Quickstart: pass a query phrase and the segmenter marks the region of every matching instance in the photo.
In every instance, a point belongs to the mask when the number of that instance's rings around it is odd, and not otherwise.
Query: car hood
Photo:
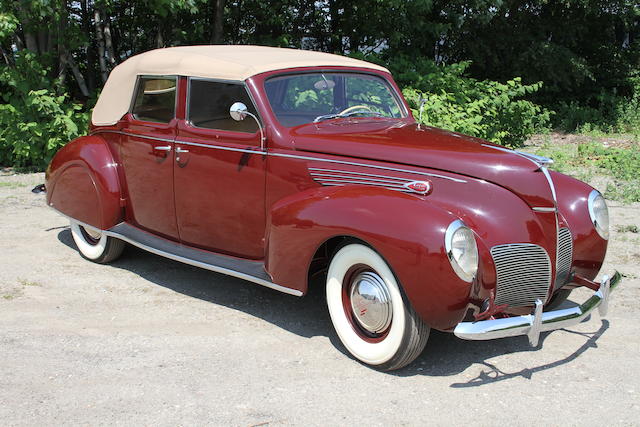
[[[355,119],[342,119],[302,125],[291,129],[291,134],[296,150],[308,151],[374,160],[421,167],[463,175],[488,181],[508,189],[518,195],[532,207],[551,207],[555,205],[551,188],[539,165],[530,159],[512,151],[483,140],[448,131],[426,126],[419,126],[413,122],[381,119],[359,118]]]

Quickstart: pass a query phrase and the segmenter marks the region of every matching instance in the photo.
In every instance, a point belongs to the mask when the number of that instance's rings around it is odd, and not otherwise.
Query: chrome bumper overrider
[[[588,317],[598,307],[601,318],[606,315],[610,293],[617,286],[621,279],[620,273],[616,271],[612,277],[604,276],[599,289],[585,302],[581,306],[547,312],[543,312],[543,303],[538,299],[533,313],[529,315],[472,322],[462,322],[455,327],[454,334],[460,338],[470,340],[485,340],[524,335],[528,336],[530,345],[537,347],[540,333],[563,328],[580,323]]]

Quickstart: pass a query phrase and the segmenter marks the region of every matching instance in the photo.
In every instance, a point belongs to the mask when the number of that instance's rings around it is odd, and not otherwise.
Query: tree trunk
[[[62,55],[63,56],[63,60],[70,68],[73,74],[82,94],[86,97],[89,98],[89,93],[84,77],[80,71],[77,64],[71,55],[65,51]]]
[[[109,20],[105,12],[103,10],[104,21],[105,19],[104,26],[104,34],[105,44],[106,48],[107,60],[110,66],[113,67],[116,63],[115,55],[113,45],[110,26]]]
[[[223,41],[223,32],[224,12],[225,0],[215,0],[215,6],[213,12],[214,16],[213,29],[212,39],[211,40],[212,44],[221,44]]]
[[[7,54],[5,49],[0,46],[0,51],[2,54],[2,56],[7,66],[8,65],[12,65],[12,63],[11,59]]]
[[[24,35],[26,47],[29,50],[37,54],[38,52],[38,47],[37,42],[36,35],[30,32],[26,31],[25,30]]]
[[[156,36],[156,48],[160,48],[164,47],[164,40],[162,35],[162,31],[160,27],[161,26],[158,26],[158,30]]]
[[[96,34],[96,38],[98,46],[99,63],[100,67],[100,72],[103,83],[107,81],[108,73],[107,66],[105,58],[105,45],[103,32],[102,27],[102,22],[100,12],[97,8],[94,8],[94,17]]]
[[[48,38],[48,31],[47,29],[43,29],[38,31],[37,35],[38,43],[38,51],[41,55],[42,54],[48,53],[47,46],[48,48],[48,42],[47,44]]]
[[[91,30],[91,15],[87,4],[87,0],[80,0],[82,28],[89,39],[86,47],[87,79],[86,79],[89,91],[93,92],[96,86],[95,77],[95,52],[91,37],[90,38]]]
[[[58,87],[62,87],[64,85],[66,78],[66,65],[67,61],[66,60],[64,51],[61,49],[59,49],[59,63],[58,74],[57,79],[56,77]]]
[[[31,30],[31,21],[29,17],[29,11],[24,11],[24,6],[22,2],[15,2],[18,10],[18,17],[22,25],[24,40],[27,49],[35,53],[38,53],[38,49],[37,36]]]

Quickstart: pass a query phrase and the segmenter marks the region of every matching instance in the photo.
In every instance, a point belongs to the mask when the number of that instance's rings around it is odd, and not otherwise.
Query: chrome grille
[[[495,304],[507,304],[511,306],[524,306],[533,305],[538,298],[545,303],[551,281],[551,266],[549,257],[545,250],[538,245],[522,243],[523,244],[510,244],[495,246],[490,250],[496,267],[497,277]]]
[[[568,228],[560,228],[558,232],[557,252],[556,271],[555,289],[558,289],[565,284],[568,279],[570,271],[572,259],[572,254],[573,244],[571,232]]]

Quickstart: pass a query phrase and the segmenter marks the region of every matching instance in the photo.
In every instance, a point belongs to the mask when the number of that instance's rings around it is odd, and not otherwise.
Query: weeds
[[[635,225],[619,225],[616,227],[616,231],[620,233],[630,232],[631,233],[639,233],[640,231],[639,227]]]
[[[580,179],[588,181],[596,174],[603,175],[609,179],[605,192],[605,198],[627,202],[640,202],[640,147],[637,142],[631,142],[628,147],[613,146],[609,147],[598,141],[592,140],[586,143],[554,145],[547,141],[535,152],[537,154],[553,158],[555,163],[552,168],[560,172],[566,173]]]
[[[18,281],[19,284],[26,287],[28,286],[31,287],[40,287],[42,286],[39,282],[26,280],[26,279],[19,278]]]

